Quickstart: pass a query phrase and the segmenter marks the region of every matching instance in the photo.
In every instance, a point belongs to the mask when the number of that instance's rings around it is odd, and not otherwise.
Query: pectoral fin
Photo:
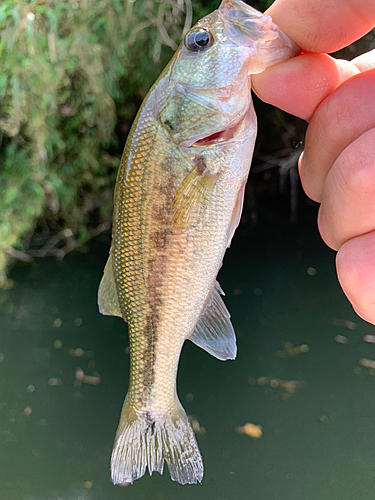
[[[174,222],[188,224],[197,220],[203,213],[208,204],[219,174],[210,174],[202,158],[195,167],[191,170],[182,183],[177,192],[173,200],[171,208],[171,214]]]
[[[98,304],[100,313],[104,315],[108,315],[122,317],[121,309],[119,304],[117,292],[114,275],[113,260],[112,252],[111,251],[105,267],[102,279],[99,286],[98,295]],[[125,322],[127,320],[124,318]]]
[[[230,321],[230,315],[220,295],[224,295],[220,285],[216,282],[206,307],[190,339],[194,343],[208,352],[220,360],[235,359],[237,351],[235,333],[232,325]]]

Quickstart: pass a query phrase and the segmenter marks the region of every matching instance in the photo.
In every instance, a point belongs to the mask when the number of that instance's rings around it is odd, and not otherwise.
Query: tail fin
[[[194,484],[201,481],[203,477],[203,462],[194,435],[185,412],[180,403],[176,400],[176,407],[171,413],[160,415],[153,415],[149,412],[136,412],[125,400],[111,458],[111,468],[112,480],[114,484],[132,483],[144,475],[147,465],[150,475],[154,470],[162,474],[163,470],[164,459],[167,463],[171,479],[182,484]]]

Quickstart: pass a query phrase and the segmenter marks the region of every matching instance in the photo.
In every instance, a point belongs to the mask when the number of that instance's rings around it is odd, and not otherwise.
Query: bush
[[[176,47],[182,31],[190,3],[173,0],[139,0],[135,1],[105,0],[96,1],[40,0],[29,3],[24,0],[3,0],[0,6],[0,166],[0,281],[5,279],[4,271],[7,252],[19,256],[62,254],[61,245],[69,248],[88,238],[91,224],[109,223],[115,172],[119,159],[115,126],[119,118],[125,125],[132,119],[141,100]],[[49,236],[56,233],[60,235],[53,247],[48,242]],[[42,238],[30,238],[36,228],[44,234]]]

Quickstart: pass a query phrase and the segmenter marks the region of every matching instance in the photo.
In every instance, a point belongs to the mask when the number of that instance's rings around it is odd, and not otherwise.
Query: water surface
[[[236,361],[220,362],[189,342],[184,345],[178,376],[178,392],[186,411],[204,427],[206,433],[197,437],[206,468],[202,485],[181,486],[170,481],[168,472],[145,477],[124,489],[110,483],[109,462],[112,444],[128,380],[128,344],[125,324],[118,318],[100,316],[97,310],[96,293],[108,250],[109,240],[94,241],[88,252],[69,255],[61,262],[46,259],[30,266],[18,264],[11,273],[16,287],[0,293],[0,497],[5,500],[176,500],[355,500],[374,499],[375,473],[375,437],[373,423],[375,412],[375,371],[360,365],[360,359],[375,359],[375,345],[364,341],[362,336],[375,333],[374,328],[357,317],[341,291],[335,275],[333,252],[324,246],[317,233],[313,213],[309,221],[290,229],[286,218],[278,221],[266,218],[257,231],[247,234],[241,226],[227,254],[219,277],[238,337],[238,357]],[[258,440],[236,432],[235,428],[246,423],[262,425],[263,436]],[[304,346],[299,354],[284,350],[286,346]],[[75,377],[78,368],[78,378],[84,373],[90,383],[83,383]]]

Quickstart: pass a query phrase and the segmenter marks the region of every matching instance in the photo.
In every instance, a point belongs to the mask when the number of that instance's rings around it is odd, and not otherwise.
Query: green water
[[[375,381],[374,372],[358,364],[361,358],[375,359],[375,345],[364,342],[363,335],[375,333],[373,327],[358,319],[339,288],[334,270],[334,254],[320,240],[315,227],[315,211],[302,226],[291,229],[285,219],[274,221],[266,218],[257,231],[247,235],[241,226],[227,254],[219,277],[238,337],[238,357],[236,361],[220,362],[189,342],[185,343],[179,368],[178,391],[184,407],[207,431],[197,437],[205,465],[204,484],[181,486],[170,481],[169,474],[148,476],[125,488],[112,486],[108,461],[128,378],[128,363],[126,326],[120,319],[98,315],[96,303],[96,292],[106,258],[109,240],[94,241],[88,253],[69,254],[64,261],[44,260],[33,265],[17,265],[12,274],[16,287],[0,294],[0,500],[160,500],[164,499],[225,500],[371,500],[375,493]],[[235,428],[246,423],[260,424],[264,436],[257,440],[236,432]],[[286,340],[297,346],[307,344],[310,350],[291,357],[277,357]],[[278,380],[302,382],[292,395],[277,387]],[[74,371],[78,368],[95,379],[97,385],[77,382]],[[336,342],[337,334],[346,337],[347,343]]]

